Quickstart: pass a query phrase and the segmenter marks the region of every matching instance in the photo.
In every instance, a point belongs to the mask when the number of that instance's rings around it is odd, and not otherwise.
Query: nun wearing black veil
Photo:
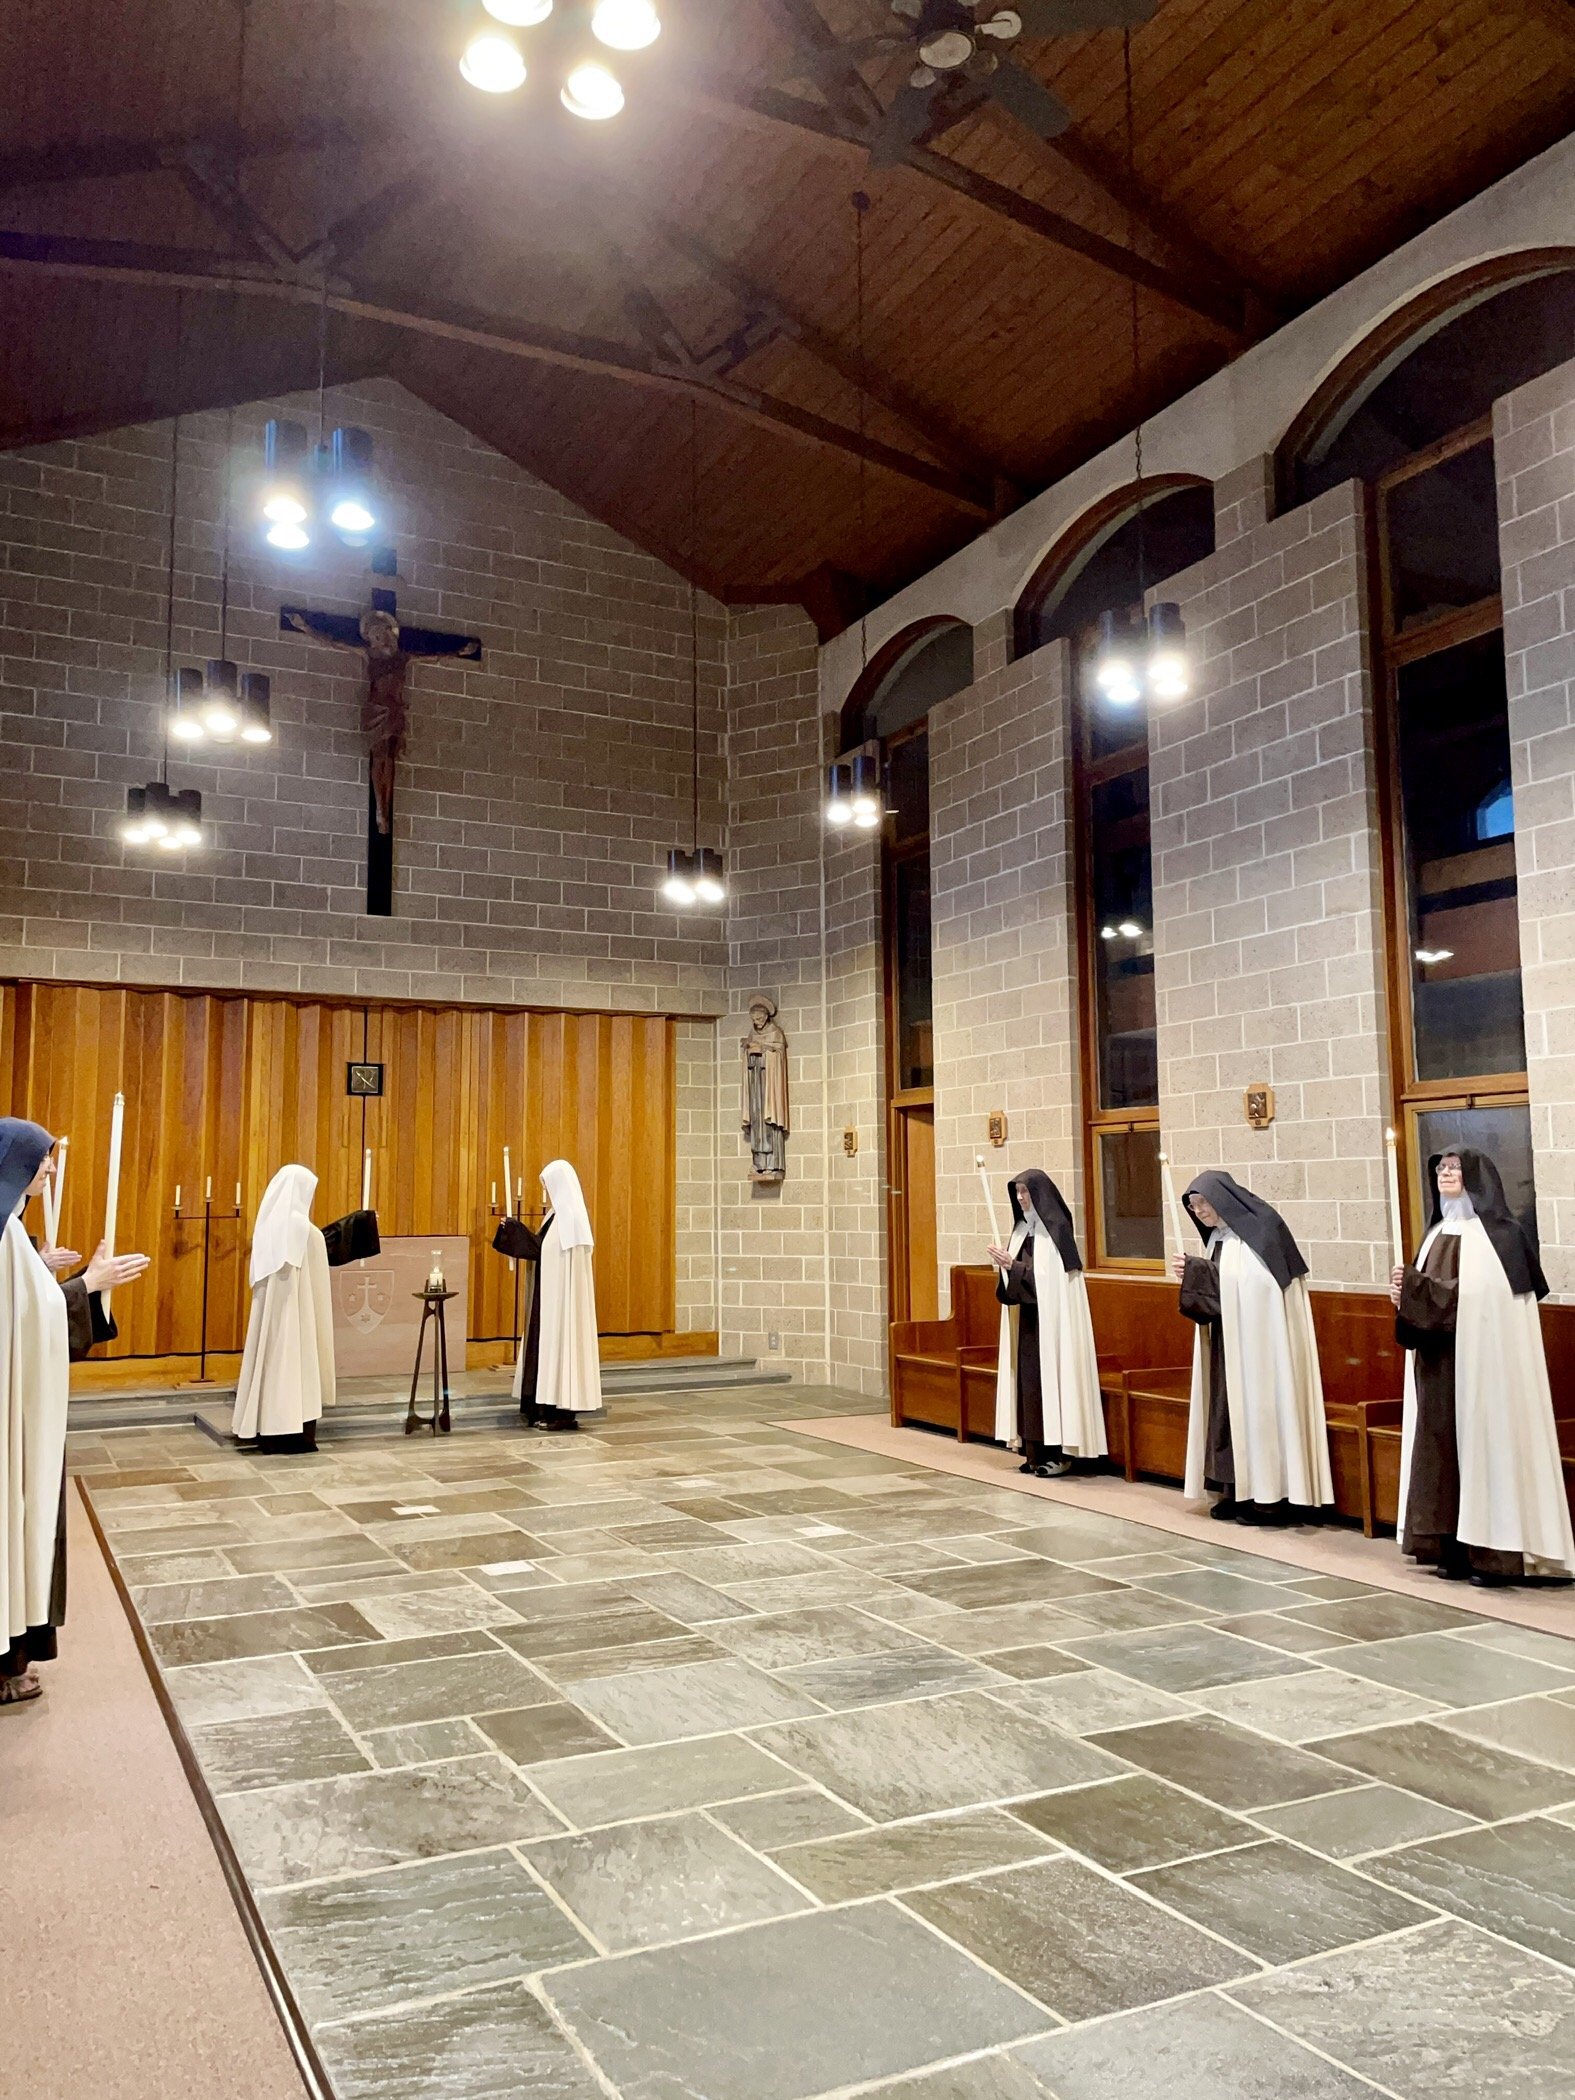
[[[70,1363],[117,1334],[99,1293],[133,1281],[149,1264],[143,1255],[109,1256],[101,1245],[82,1273],[62,1283],[60,1273],[81,1263],[76,1251],[51,1248],[40,1254],[22,1220],[28,1198],[41,1192],[55,1172],[54,1138],[38,1124],[0,1117],[0,1449],[0,1710],[36,1698],[42,1689],[32,1665],[57,1656],[56,1634],[65,1617],[65,1451]]]
[[[998,1272],[996,1296],[1002,1305],[995,1432],[997,1440],[1024,1453],[1023,1471],[1038,1477],[1058,1477],[1072,1471],[1073,1461],[1104,1457],[1107,1447],[1095,1347],[1084,1274],[1069,1209],[1056,1185],[1044,1171],[1032,1168],[1014,1177],[1008,1186],[1015,1225],[1007,1247],[988,1250]]]
[[[1397,1308],[1397,1339],[1406,1351],[1399,1537],[1403,1551],[1442,1576],[1487,1585],[1537,1579],[1568,1580],[1575,1572],[1575,1552],[1537,1303],[1549,1291],[1536,1250],[1507,1204],[1498,1170],[1489,1156],[1465,1147],[1429,1158],[1429,1223],[1414,1265],[1393,1270],[1390,1295]]]
[[[1193,1179],[1182,1199],[1204,1240],[1204,1255],[1176,1257],[1181,1312],[1196,1323],[1184,1492],[1192,1500],[1214,1497],[1212,1516],[1270,1525],[1302,1518],[1334,1502],[1320,1367],[1306,1281],[1308,1266],[1281,1214],[1224,1172],[1206,1172]]]

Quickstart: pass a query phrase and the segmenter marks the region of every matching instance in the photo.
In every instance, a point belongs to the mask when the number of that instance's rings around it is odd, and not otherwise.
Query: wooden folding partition
[[[507,1336],[511,1325],[512,1267],[492,1251],[494,1186],[501,1206],[504,1145],[525,1188],[526,1215],[540,1218],[539,1168],[560,1155],[578,1167],[595,1231],[599,1326],[606,1335],[663,1335],[673,1330],[675,1286],[675,1024],[667,1017],[413,1006],[10,982],[0,984],[0,1108],[71,1137],[61,1237],[86,1253],[102,1225],[111,1103],[117,1088],[127,1096],[118,1244],[154,1255],[153,1275],[116,1302],[122,1338],[110,1353],[145,1357],[195,1353],[199,1338],[203,1196],[212,1178],[209,1348],[221,1352],[240,1347],[246,1316],[245,1253],[258,1200],[277,1167],[299,1159],[320,1176],[315,1215],[322,1222],[358,1204],[364,1146],[373,1149],[374,1200],[385,1235],[468,1234],[472,1244],[471,1331],[475,1338]],[[346,1072],[352,1059],[384,1065],[385,1094],[365,1103],[347,1095]]]

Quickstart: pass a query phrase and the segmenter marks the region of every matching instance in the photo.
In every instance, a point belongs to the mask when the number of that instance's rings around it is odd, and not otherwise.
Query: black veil
[[[55,1146],[55,1139],[39,1125],[21,1119],[0,1117],[0,1232],[8,1224],[39,1167]]]
[[[1192,1197],[1201,1195],[1239,1238],[1252,1249],[1284,1291],[1294,1280],[1307,1274],[1309,1267],[1284,1219],[1269,1203],[1251,1193],[1225,1171],[1207,1171],[1195,1177],[1181,1198],[1206,1243],[1209,1229],[1204,1227],[1192,1211]]]
[[[1064,1267],[1069,1272],[1080,1271],[1083,1265],[1076,1241],[1071,1213],[1058,1187],[1042,1169],[1032,1168],[1016,1174],[1008,1185],[1014,1224],[1024,1222],[1024,1215],[1017,1193],[1016,1184],[1019,1180],[1027,1184],[1034,1211],[1047,1230],[1057,1249]]]
[[[1427,1221],[1428,1230],[1442,1221],[1442,1203],[1437,1184],[1437,1168],[1444,1157],[1456,1157],[1460,1161],[1465,1191],[1503,1266],[1513,1294],[1534,1293],[1539,1300],[1550,1292],[1535,1246],[1509,1208],[1499,1171],[1491,1156],[1469,1147],[1447,1147],[1431,1155],[1428,1162],[1429,1203]]]

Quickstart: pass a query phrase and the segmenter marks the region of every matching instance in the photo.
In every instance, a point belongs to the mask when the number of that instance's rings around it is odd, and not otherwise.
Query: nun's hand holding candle
[[[133,1253],[108,1262],[101,1247],[83,1274],[61,1282],[29,1238],[23,1216],[29,1199],[43,1192],[55,1171],[54,1138],[38,1124],[0,1117],[0,1614],[0,1709],[37,1697],[40,1687],[31,1664],[54,1658],[65,1606],[64,1525],[64,1463],[70,1363],[116,1334],[99,1293],[138,1277],[148,1266],[147,1256]]]

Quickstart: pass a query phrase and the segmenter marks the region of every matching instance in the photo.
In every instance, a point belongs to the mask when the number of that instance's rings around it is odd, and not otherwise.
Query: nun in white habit
[[[1196,1502],[1215,1497],[1210,1514],[1218,1519],[1270,1525],[1310,1519],[1334,1500],[1320,1367],[1306,1280],[1308,1266],[1281,1214],[1223,1171],[1196,1176],[1182,1199],[1205,1241],[1204,1256],[1176,1256],[1181,1312],[1196,1323],[1184,1492]]]
[[[1054,1182],[1040,1169],[1030,1169],[1014,1177],[1009,1187],[1015,1225],[1007,1248],[990,1247],[990,1258],[999,1271],[996,1294],[1002,1306],[998,1363],[995,1434],[998,1441],[1025,1454],[1021,1471],[1043,1479],[1071,1473],[1074,1462],[1104,1457],[1107,1445],[1094,1339],[1083,1270],[1069,1209]]]
[[[1575,1574],[1575,1553],[1538,1308],[1548,1289],[1535,1248],[1508,1206],[1496,1165],[1486,1154],[1464,1147],[1429,1159],[1429,1225],[1414,1265],[1393,1271],[1390,1295],[1397,1308],[1397,1339],[1406,1351],[1399,1531],[1403,1551],[1441,1576],[1491,1587],[1519,1581],[1565,1581]]]
[[[543,1169],[540,1178],[548,1209],[531,1249],[522,1249],[522,1258],[535,1261],[535,1284],[512,1389],[526,1425],[555,1431],[576,1431],[581,1414],[600,1411],[602,1404],[593,1268],[593,1234],[576,1169],[565,1160],[554,1160]]]
[[[57,1656],[57,1631],[65,1617],[64,1465],[70,1364],[117,1334],[100,1294],[130,1283],[149,1266],[144,1254],[108,1255],[102,1243],[80,1275],[61,1281],[62,1272],[79,1266],[80,1256],[70,1249],[36,1249],[23,1223],[27,1200],[41,1192],[55,1171],[54,1138],[38,1125],[16,1118],[0,1118],[0,1459],[0,1710],[33,1700],[43,1689],[33,1665]]]
[[[318,1419],[335,1395],[335,1365],[328,1257],[324,1237],[309,1215],[318,1179],[308,1168],[294,1163],[280,1169],[269,1184],[257,1213],[250,1262],[252,1305],[232,1422],[233,1435],[275,1450],[315,1450]]]

